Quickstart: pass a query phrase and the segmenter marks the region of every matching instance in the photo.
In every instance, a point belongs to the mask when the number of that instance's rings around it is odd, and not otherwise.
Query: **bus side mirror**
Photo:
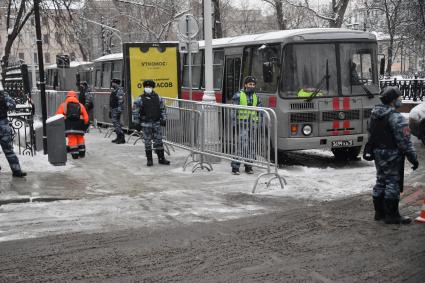
[[[385,73],[385,58],[381,58],[380,63],[380,71],[379,73],[382,77]]]
[[[263,65],[263,80],[265,83],[269,83],[273,82],[273,71],[272,62],[264,62]]]

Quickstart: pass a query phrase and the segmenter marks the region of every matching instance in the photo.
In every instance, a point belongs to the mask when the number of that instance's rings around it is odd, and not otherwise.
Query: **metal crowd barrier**
[[[277,119],[274,110],[270,108],[243,106],[199,102],[176,99],[164,98],[166,102],[167,116],[167,122],[164,135],[164,142],[191,151],[187,159],[197,153],[201,156],[194,166],[192,172],[198,168],[212,168],[212,164],[207,161],[207,156],[236,162],[268,170],[257,177],[252,192],[254,193],[260,179],[266,176],[273,177],[266,183],[268,187],[274,179],[278,179],[282,188],[286,182],[284,178],[278,174],[277,149],[271,145],[277,144]],[[271,152],[275,157],[272,163]]]
[[[382,89],[388,86],[398,86],[403,96],[404,101],[405,100],[420,101],[424,101],[425,87],[425,79],[404,79],[398,80],[395,78],[392,80],[381,80],[380,83],[380,88]]]

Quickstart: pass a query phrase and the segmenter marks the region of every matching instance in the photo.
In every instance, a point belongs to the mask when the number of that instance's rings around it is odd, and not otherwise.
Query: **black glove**
[[[418,160],[416,160],[413,162],[412,163],[413,167],[412,165],[412,170],[416,170],[418,168],[419,164]]]
[[[162,126],[166,126],[166,120],[162,119],[160,121],[160,125]]]

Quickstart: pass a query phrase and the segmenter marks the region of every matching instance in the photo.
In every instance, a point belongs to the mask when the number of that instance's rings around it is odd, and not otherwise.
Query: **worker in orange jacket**
[[[65,101],[60,105],[56,113],[64,115],[65,119],[65,133],[67,137],[68,141],[68,150],[71,154],[73,159],[81,158],[85,157],[85,150],[86,152],[85,144],[84,135],[89,123],[89,118],[88,114],[84,105],[79,102],[77,94],[75,91],[71,90],[67,94]]]

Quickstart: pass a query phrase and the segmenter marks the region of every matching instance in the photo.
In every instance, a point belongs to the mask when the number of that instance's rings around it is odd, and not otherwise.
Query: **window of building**
[[[43,37],[43,43],[45,44],[49,44],[49,35],[48,34],[44,34]]]
[[[38,64],[38,53],[34,52],[33,55],[34,60],[34,64]]]
[[[25,54],[23,53],[19,53],[19,55],[18,55],[20,59],[21,59],[25,61]]]
[[[46,17],[42,17],[42,25],[46,25],[47,27],[48,23],[48,18]]]
[[[44,56],[45,63],[50,64],[51,62],[50,57],[50,53],[45,53]]]
[[[55,38],[56,42],[60,45],[62,45],[62,38],[61,33],[60,35],[57,31],[55,34]]]

